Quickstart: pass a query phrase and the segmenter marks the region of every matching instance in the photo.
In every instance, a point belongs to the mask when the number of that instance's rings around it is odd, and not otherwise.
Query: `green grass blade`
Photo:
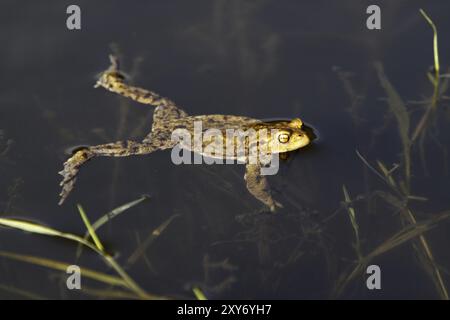
[[[0,290],[2,290],[6,292],[11,293],[15,295],[23,297],[27,299],[34,300],[45,300],[47,299],[37,294],[21,289],[6,285],[2,284],[0,284]]]
[[[427,130],[427,126],[433,113],[437,107],[440,96],[444,91],[441,91],[440,86],[440,66],[439,62],[438,41],[438,36],[437,29],[434,23],[424,10],[420,9],[420,12],[432,28],[433,32],[433,43],[434,65],[435,73],[433,78],[429,72],[427,75],[432,84],[434,88],[433,93],[430,104],[426,111],[421,118],[413,133],[411,140],[413,143],[420,136],[420,142],[421,156],[423,160],[425,156],[424,145],[424,138]],[[446,82],[444,85],[447,86]]]
[[[110,221],[122,213],[127,210],[148,199],[149,199],[149,196],[145,195],[144,196],[120,206],[107,213],[101,217],[92,224],[92,228],[96,231],[108,222]],[[80,244],[77,249],[77,252],[76,254],[77,260],[80,256],[82,251],[82,247]],[[88,230],[84,236],[84,240],[88,240],[90,234]]]
[[[152,232],[139,246],[130,256],[128,259],[127,264],[128,266],[133,264],[142,256],[149,246],[155,239],[161,235],[164,230],[168,227],[173,220],[179,216],[179,214],[174,214],[166,220],[155,229]]]
[[[423,9],[420,9],[419,11],[429,24],[431,27],[433,31],[433,44],[434,62],[434,66],[436,74],[439,75],[440,66],[439,61],[438,42],[438,36],[437,29],[433,21],[432,20],[426,13]]]
[[[347,211],[350,218],[351,224],[354,231],[356,241],[355,243],[355,247],[358,258],[359,259],[363,258],[362,257],[361,248],[360,244],[359,227],[356,218],[356,214],[355,210],[351,205],[351,199],[347,189],[344,184],[342,187]]]
[[[90,235],[97,247],[100,252],[102,252],[102,256],[106,261],[120,276],[127,284],[128,288],[134,292],[139,296],[144,299],[155,299],[157,296],[150,296],[134,282],[134,281],[115,260],[114,258],[109,255],[105,253],[104,248],[100,240],[96,234],[86,214],[81,205],[77,205],[80,214],[88,230]]]
[[[50,259],[35,256],[19,254],[5,251],[0,251],[0,256],[6,258],[27,263],[60,271],[66,272],[68,267],[73,264]],[[114,286],[120,286],[128,289],[128,286],[123,279],[89,269],[84,267],[80,267],[82,276],[103,283]]]
[[[76,235],[68,233],[61,232],[52,228],[37,224],[33,222],[22,220],[7,218],[0,218],[0,225],[17,229],[27,232],[44,235],[58,237],[63,238],[80,243],[82,245],[86,246],[95,251],[101,254],[97,247],[90,242]]]
[[[385,177],[378,172],[361,154],[357,149],[356,152],[357,155],[361,160],[371,171],[385,182],[388,183],[388,182]]]
[[[138,285],[125,271],[115,260],[113,257],[109,256],[104,256],[105,259],[108,263],[120,276],[127,284],[127,287],[131,290],[141,298],[143,299],[154,300],[165,299],[167,298],[148,294],[141,288]]]
[[[136,300],[141,298],[135,294],[132,292],[114,289],[98,289],[88,288],[85,286],[80,290],[85,294],[96,298],[111,299],[125,299]]]
[[[104,248],[100,240],[97,236],[85,212],[80,204],[77,204],[77,207],[84,223],[89,233],[95,244],[98,249],[99,250],[104,253]]]
[[[91,236],[96,243],[95,245],[79,236],[67,233],[64,233],[51,228],[34,223],[16,219],[0,218],[0,225],[15,228],[23,231],[50,236],[54,236],[71,240],[82,244],[90,248],[100,255],[121,277],[120,283],[143,299],[167,299],[164,297],[160,297],[148,294],[136,284],[111,256],[110,256],[105,252],[101,243],[91,225],[84,211],[79,204],[78,207],[81,216],[89,231]],[[12,254],[13,253],[0,252],[0,256],[2,256],[37,264],[52,268],[66,271],[68,264],[56,264],[50,261],[35,257],[29,257]],[[93,275],[91,273],[84,271],[83,275],[86,276]]]
[[[410,125],[410,119],[409,114],[405,105],[403,101],[398,93],[385,74],[383,66],[379,61],[374,64],[381,85],[385,91],[389,108],[395,117],[397,121],[399,134],[402,144],[403,148],[403,157],[405,173],[405,180],[406,178],[408,189],[409,187],[409,182],[411,175],[411,169],[410,148],[411,142],[409,137]]]
[[[61,236],[63,233],[49,227],[43,226],[29,221],[17,219],[4,218],[0,218],[0,225],[17,229],[27,232],[46,235],[51,236]]]
[[[204,294],[201,289],[197,287],[193,287],[192,290],[197,300],[207,300],[206,296]]]
[[[392,177],[391,172],[392,174],[392,169],[390,170],[388,170],[384,164],[381,161],[377,160],[378,167],[379,167],[382,173],[383,173],[387,180],[390,185],[395,188],[396,186],[395,180]],[[395,166],[394,168],[396,168]]]
[[[351,281],[361,274],[368,263],[374,258],[394,249],[399,246],[414,239],[422,237],[428,231],[437,226],[438,223],[450,218],[450,211],[445,211],[425,221],[408,225],[396,233],[387,240],[382,243],[373,250],[366,256],[361,259],[350,272],[343,276],[339,279],[335,289],[334,296],[339,296],[347,285]],[[446,293],[445,286],[444,289]]]
[[[144,195],[137,199],[122,205],[114,209],[101,217],[92,224],[92,228],[96,231],[97,230],[106,223],[125,211],[150,198],[148,197],[150,196]]]

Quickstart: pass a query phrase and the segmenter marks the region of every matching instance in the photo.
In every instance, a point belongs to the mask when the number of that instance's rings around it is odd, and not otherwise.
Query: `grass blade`
[[[97,230],[106,223],[125,211],[150,198],[148,197],[150,196],[144,195],[137,199],[122,205],[114,209],[101,217],[92,224],[92,228],[96,231]]]
[[[388,182],[383,175],[382,175],[366,160],[357,149],[356,152],[357,155],[361,160],[371,171],[385,182],[388,183]]]
[[[431,19],[422,8],[419,11],[429,24],[431,27],[433,31],[433,43],[434,63],[434,68],[437,76],[439,76],[440,65],[439,62],[438,42],[438,36],[437,29],[434,23]]]
[[[98,249],[99,250],[104,253],[104,248],[102,244],[96,234],[95,231],[90,223],[88,218],[81,205],[77,203],[77,207],[84,223],[88,231],[95,244]]]
[[[150,295],[140,288],[118,264],[115,260],[104,251],[100,241],[92,229],[92,226],[87,218],[87,216],[81,206],[78,206],[78,208],[87,228],[92,232],[90,234],[93,239],[97,239],[97,243],[95,245],[84,239],[82,237],[67,233],[64,233],[48,227],[21,220],[14,219],[0,218],[0,225],[11,227],[24,231],[51,236],[54,236],[71,240],[82,244],[90,248],[100,255],[120,276],[123,284],[127,288],[135,293],[143,299],[166,299],[165,297],[161,297]],[[27,262],[33,262],[36,264],[42,263],[46,266],[50,267],[52,265],[50,264],[45,265],[49,261],[41,261],[29,258]],[[64,272],[68,265],[65,265]],[[57,266],[61,269],[62,265]],[[18,256],[13,256],[17,259],[18,259]],[[9,257],[13,257],[11,254]]]
[[[45,300],[47,299],[43,297],[34,293],[21,289],[6,285],[2,284],[0,284],[0,290],[2,290],[9,293],[23,297],[27,299],[34,300]]]
[[[147,249],[150,244],[158,237],[162,234],[162,233],[170,224],[173,220],[179,216],[179,214],[174,214],[161,224],[155,229],[152,232],[142,243],[130,256],[127,261],[127,265],[131,265],[135,263],[144,253]]]
[[[395,188],[396,186],[396,184],[394,180],[391,175],[391,174],[393,170],[388,170],[384,164],[380,161],[377,161],[378,166],[386,178],[388,182],[391,186]],[[394,171],[395,169],[397,167],[394,167]]]
[[[197,300],[207,300],[206,296],[204,294],[201,289],[197,287],[193,287],[192,290]]]
[[[356,240],[355,245],[356,252],[359,260],[362,258],[361,248],[360,244],[359,227],[356,220],[356,214],[355,209],[351,206],[351,202],[352,202],[349,194],[347,189],[344,184],[342,187],[347,211],[349,215],[352,227],[354,231]]]
[[[356,263],[355,267],[346,275],[341,276],[336,285],[334,295],[339,296],[350,282],[363,272],[366,265],[376,257],[381,255],[407,242],[417,238],[423,237],[424,233],[435,227],[439,222],[450,218],[450,211],[445,211],[432,218],[423,222],[408,225],[396,233],[373,250],[366,256]],[[442,280],[442,279],[439,273],[439,279]],[[445,285],[444,287],[444,292],[446,292]]]
[[[97,231],[100,228],[108,222],[110,221],[122,213],[127,210],[148,199],[149,199],[149,196],[145,195],[144,195],[139,198],[130,202],[124,204],[118,207],[107,213],[95,221],[92,225],[93,230]],[[80,256],[82,251],[82,247],[80,244],[77,249],[77,252],[76,254],[77,260]],[[90,234],[88,230],[84,236],[84,240],[88,240]]]
[[[394,115],[397,121],[398,125],[398,129],[402,144],[403,148],[403,156],[405,171],[405,177],[409,186],[409,180],[411,175],[410,152],[410,140],[409,136],[410,126],[410,121],[409,114],[405,105],[403,101],[398,93],[389,80],[384,72],[383,66],[379,61],[374,64],[381,85],[386,92],[388,105],[391,111]]]
[[[0,251],[0,256],[6,258],[27,263],[60,271],[66,272],[67,268],[73,264],[54,260],[35,256],[19,254],[5,251]],[[80,267],[82,276],[93,280],[113,286],[120,286],[125,288],[129,288],[128,287],[124,280],[118,277],[106,274],[89,269],[84,267]]]
[[[44,235],[58,237],[63,238],[80,243],[80,244],[88,247],[98,253],[102,254],[102,252],[98,250],[98,248],[90,242],[76,235],[68,233],[61,232],[52,228],[37,224],[33,222],[22,220],[7,218],[0,218],[0,225],[17,229],[27,232]]]
[[[433,32],[433,44],[434,66],[435,71],[434,78],[429,72],[427,75],[431,82],[434,88],[432,97],[431,102],[429,106],[421,118],[418,124],[415,129],[411,139],[412,142],[415,142],[418,137],[421,136],[420,143],[421,155],[424,160],[424,141],[423,137],[425,136],[427,129],[428,122],[437,106],[440,96],[440,66],[439,62],[438,41],[438,36],[437,29],[434,23],[424,10],[420,9],[420,12],[432,28]]]

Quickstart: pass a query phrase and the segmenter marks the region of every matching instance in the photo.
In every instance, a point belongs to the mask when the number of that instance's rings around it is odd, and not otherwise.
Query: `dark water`
[[[92,221],[116,207],[148,193],[150,199],[126,211],[98,231],[99,237],[131,276],[146,292],[165,296],[194,298],[191,288],[198,285],[209,298],[267,298],[271,299],[330,298],[340,276],[351,269],[357,259],[354,247],[355,237],[346,208],[342,205],[344,184],[354,202],[364,256],[406,226],[405,212],[372,193],[396,194],[355,154],[357,149],[375,168],[379,159],[389,168],[398,163],[400,167],[392,173],[396,181],[406,180],[398,122],[389,107],[373,63],[380,61],[389,80],[404,101],[410,117],[410,137],[429,104],[416,103],[429,100],[434,90],[425,73],[433,63],[432,30],[418,11],[422,6],[438,26],[441,73],[448,72],[450,48],[450,3],[446,1],[378,1],[382,11],[382,30],[370,31],[365,27],[367,1],[213,1],[76,1],[82,11],[82,29],[70,32],[65,26],[67,1],[2,1],[0,8],[0,210],[2,217],[19,217],[82,236],[86,230],[75,205],[81,203]],[[169,150],[143,157],[95,159],[82,170],[74,191],[63,206],[58,206],[59,175],[68,147],[144,137],[151,127],[152,109],[93,87],[97,73],[108,67],[108,53],[119,53],[133,82],[170,97],[191,114],[233,114],[267,119],[300,117],[315,128],[321,137],[311,147],[301,150],[283,162],[280,172],[270,179],[276,198],[286,206],[276,216],[261,212],[261,205],[245,190],[242,166],[172,165]],[[429,199],[425,201],[412,200],[407,204],[417,221],[427,221],[450,208],[448,158],[450,112],[444,91],[423,140],[414,144],[411,151],[411,194]],[[410,241],[370,260],[381,268],[381,290],[367,290],[365,272],[349,282],[338,298],[419,298],[436,299],[441,297],[418,242]],[[68,291],[65,272],[0,257],[0,298],[22,298],[32,294],[48,298],[102,298],[84,289],[119,290],[104,283],[82,278],[83,291]],[[73,242],[2,228],[0,232],[0,251],[51,259],[115,275],[98,255],[86,249],[78,261],[75,257],[76,246]],[[443,221],[424,235],[434,258],[431,270],[438,269],[446,287],[448,283],[450,223]],[[158,226],[177,215],[134,265],[127,266],[127,259]]]

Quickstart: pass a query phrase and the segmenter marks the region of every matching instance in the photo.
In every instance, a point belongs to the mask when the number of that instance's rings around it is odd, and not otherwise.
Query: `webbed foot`
[[[69,158],[64,164],[64,169],[58,173],[63,176],[63,180],[61,181],[60,186],[62,186],[62,190],[60,194],[60,198],[59,205],[62,205],[65,200],[74,187],[79,169],[82,165],[93,157],[93,153],[92,153],[87,149],[82,149],[75,152],[72,157]]]
[[[103,87],[106,89],[111,90],[114,86],[114,85],[118,83],[122,83],[127,77],[124,73],[120,71],[119,66],[119,61],[117,57],[113,55],[108,55],[111,63],[108,69],[101,73],[94,87],[94,88]]]

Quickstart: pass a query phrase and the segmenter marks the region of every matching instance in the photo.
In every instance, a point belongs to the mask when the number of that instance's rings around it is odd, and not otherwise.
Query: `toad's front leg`
[[[283,206],[272,198],[271,191],[267,180],[265,176],[261,175],[261,164],[246,164],[246,172],[244,178],[245,179],[247,188],[252,195],[260,201],[269,207],[272,212],[275,212],[277,207],[282,208]]]

